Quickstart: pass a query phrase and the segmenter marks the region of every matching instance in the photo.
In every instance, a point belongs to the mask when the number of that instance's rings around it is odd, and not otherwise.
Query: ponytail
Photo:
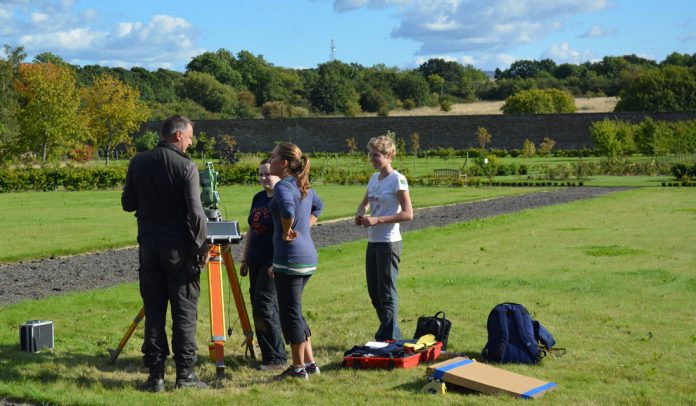
[[[310,188],[309,182],[310,164],[309,158],[305,155],[303,155],[300,149],[295,144],[288,142],[281,142],[275,147],[282,159],[288,161],[288,172],[296,178],[296,184],[301,194],[301,198],[305,198]]]
[[[303,199],[307,196],[308,191],[310,188],[309,182],[310,164],[309,158],[305,155],[302,155],[300,161],[300,171],[296,174],[297,184]]]

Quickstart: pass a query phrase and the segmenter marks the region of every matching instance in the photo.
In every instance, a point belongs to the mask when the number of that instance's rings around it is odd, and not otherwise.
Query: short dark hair
[[[186,130],[189,124],[193,127],[192,121],[186,117],[181,115],[173,115],[166,119],[163,123],[161,127],[161,131],[160,135],[161,139],[167,139],[171,137],[178,131],[182,132]]]

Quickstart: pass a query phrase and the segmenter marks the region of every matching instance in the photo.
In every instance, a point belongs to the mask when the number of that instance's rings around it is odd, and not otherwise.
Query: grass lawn
[[[40,258],[96,251],[136,245],[136,222],[132,213],[122,212],[120,204],[121,190],[105,191],[55,192],[33,192],[0,194],[0,222],[3,226],[3,231],[0,235],[0,263],[25,259]],[[415,186],[411,191],[414,207],[422,207],[476,200],[512,194],[527,193],[535,189],[503,188],[439,188]],[[365,192],[365,186],[317,185],[317,191],[325,202],[325,209],[321,220],[351,216]],[[245,230],[249,207],[253,195],[261,189],[256,186],[228,186],[220,188],[222,202],[220,206],[224,219],[234,219],[240,222],[241,229]]]
[[[417,316],[445,310],[453,325],[450,335],[450,350],[478,358],[486,340],[486,317],[495,304],[507,301],[522,303],[554,334],[559,346],[568,349],[565,357],[545,359],[539,366],[503,365],[504,369],[558,383],[558,388],[533,402],[547,404],[695,404],[696,396],[692,383],[696,380],[696,272],[692,235],[696,225],[696,190],[687,188],[642,188],[576,202],[406,234],[399,281],[401,326],[406,335],[414,332]],[[324,373],[305,382],[270,382],[271,374],[254,371],[242,357],[241,334],[237,326],[227,345],[228,380],[224,389],[200,391],[170,391],[159,395],[139,393],[134,386],[144,379],[139,351],[143,330],[137,330],[115,367],[106,365],[107,347],[115,347],[141,304],[136,283],[91,292],[75,293],[0,308],[0,397],[37,403],[80,404],[363,404],[506,404],[516,401],[509,397],[461,393],[450,389],[443,399],[417,393],[424,382],[425,367],[390,371],[359,371],[340,368],[343,351],[371,339],[378,322],[367,297],[363,270],[364,240],[320,249],[320,268],[306,287],[303,309],[312,329],[315,352]],[[32,318],[55,321],[55,351],[29,355],[19,351],[17,326]],[[198,338],[200,352],[205,355],[209,338],[206,288],[201,299]],[[214,379],[215,366],[201,355],[197,372],[205,381]],[[167,388],[173,386],[173,365],[168,365]]]

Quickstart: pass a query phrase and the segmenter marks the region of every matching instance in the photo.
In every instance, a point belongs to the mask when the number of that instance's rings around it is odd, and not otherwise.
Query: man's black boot
[[[150,368],[150,373],[147,380],[143,383],[139,385],[139,389],[143,391],[154,392],[162,392],[165,390],[164,379],[164,365],[158,365]]]
[[[176,388],[190,388],[203,389],[208,388],[208,385],[200,380],[196,375],[193,369],[185,369],[177,372],[176,382],[175,384]]]

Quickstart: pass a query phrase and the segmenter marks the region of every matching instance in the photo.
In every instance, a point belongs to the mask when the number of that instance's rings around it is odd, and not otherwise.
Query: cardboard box
[[[30,320],[20,326],[20,347],[21,351],[37,353],[43,349],[54,349],[54,335],[53,337],[54,327],[52,321]]]
[[[508,371],[464,357],[458,357],[435,364],[427,368],[428,375],[445,382],[484,393],[492,394],[505,393],[529,399],[540,397],[549,390],[555,389],[557,383],[544,381]]]

